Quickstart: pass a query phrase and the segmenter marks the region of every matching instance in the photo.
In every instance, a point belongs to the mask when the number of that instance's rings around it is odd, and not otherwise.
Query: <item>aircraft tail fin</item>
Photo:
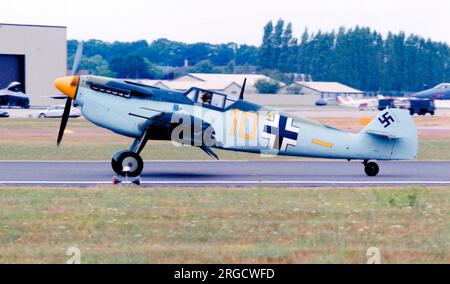
[[[372,135],[380,136],[393,139],[401,138],[402,133],[398,132],[400,122],[394,112],[390,109],[386,109],[378,114],[362,131],[363,132]]]
[[[382,110],[360,133],[360,135],[370,135],[374,139],[378,141],[388,140],[390,141],[395,140],[394,146],[391,154],[391,158],[400,160],[405,159],[412,159],[416,158],[418,150],[418,138],[416,125],[408,111],[400,109],[391,109]]]

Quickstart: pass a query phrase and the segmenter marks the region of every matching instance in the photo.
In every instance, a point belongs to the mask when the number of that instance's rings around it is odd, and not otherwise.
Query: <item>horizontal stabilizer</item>
[[[372,130],[368,130],[365,132],[371,135],[380,136],[392,139],[396,139],[401,138],[400,136],[392,134],[392,133],[381,131]]]

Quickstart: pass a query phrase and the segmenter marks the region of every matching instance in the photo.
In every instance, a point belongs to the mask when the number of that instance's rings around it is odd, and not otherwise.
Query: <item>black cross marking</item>
[[[391,124],[395,122],[392,116],[387,112],[385,113],[378,119],[381,124],[383,124],[384,128],[386,128],[390,126]]]
[[[283,145],[283,141],[285,138],[290,139],[294,141],[297,141],[299,133],[292,132],[287,130],[287,120],[288,118],[284,116],[280,116],[279,126],[278,128],[266,125],[264,128],[264,132],[275,135],[276,136],[275,141],[274,149],[279,150],[280,150],[282,145]]]

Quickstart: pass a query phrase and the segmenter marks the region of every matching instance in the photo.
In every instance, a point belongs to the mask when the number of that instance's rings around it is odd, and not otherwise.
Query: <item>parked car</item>
[[[395,100],[391,98],[387,99],[380,99],[378,102],[378,110],[381,111],[389,107],[390,108],[395,108]]]
[[[3,106],[7,106],[8,108],[17,107],[25,108],[29,108],[29,99],[22,91],[22,86],[20,83],[16,82],[12,82],[7,88],[0,90],[0,107]]]
[[[315,104],[317,106],[327,106],[328,104],[325,100],[321,99],[320,99],[316,101]]]
[[[410,106],[409,111],[410,109],[410,114],[413,115],[417,113],[419,115],[425,115],[429,113],[434,116],[436,108],[433,100],[429,99],[412,99],[410,102]]]
[[[8,112],[0,111],[0,118],[9,118],[10,116]]]
[[[39,113],[38,117],[41,118],[61,118],[63,114],[64,110],[64,106],[62,105],[54,105]],[[69,116],[69,117],[76,118],[81,116],[79,111],[77,109],[73,108],[72,107]]]

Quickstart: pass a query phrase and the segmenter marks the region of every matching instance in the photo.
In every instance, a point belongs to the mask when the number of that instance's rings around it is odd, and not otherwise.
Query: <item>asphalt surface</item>
[[[228,161],[208,162],[202,161],[182,162],[151,161],[145,163],[145,168],[141,177],[143,186],[256,186],[260,185],[273,186],[377,186],[414,184],[419,185],[450,185],[450,161],[434,162],[423,161],[411,162],[379,162],[380,168],[380,174],[376,177],[367,177],[364,173],[363,166],[359,162],[325,161]],[[110,184],[114,174],[111,169],[109,162],[63,161],[33,161],[9,162],[0,162],[0,185],[21,185],[86,186],[100,184]]]

